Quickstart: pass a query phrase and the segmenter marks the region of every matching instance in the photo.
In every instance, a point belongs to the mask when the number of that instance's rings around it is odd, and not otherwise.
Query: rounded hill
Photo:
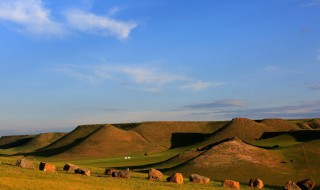
[[[125,131],[111,125],[104,125],[89,135],[76,145],[68,150],[56,156],[63,157],[74,157],[72,156],[81,157],[109,157],[130,155],[136,153],[143,153],[150,150],[157,148],[152,145],[137,133],[133,131]]]

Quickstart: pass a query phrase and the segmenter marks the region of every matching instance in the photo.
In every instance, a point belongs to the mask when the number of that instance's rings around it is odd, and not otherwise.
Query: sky
[[[270,118],[309,118],[320,117],[320,0],[314,0],[174,0],[72,0],[0,0],[0,129],[17,129],[74,127],[82,124],[105,123],[118,123],[169,120],[190,121],[204,121],[227,120],[237,117],[245,117],[253,119]]]

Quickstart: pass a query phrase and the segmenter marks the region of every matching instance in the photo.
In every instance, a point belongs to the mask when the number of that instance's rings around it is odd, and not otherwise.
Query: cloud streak
[[[184,90],[195,91],[205,90],[211,86],[215,86],[222,85],[222,83],[207,82],[199,80],[180,74],[177,72],[173,73],[157,67],[138,65],[95,65],[87,66],[89,65],[82,66],[69,64],[67,65],[62,65],[58,67],[54,68],[55,71],[63,74],[69,77],[77,80],[81,80],[93,84],[98,84],[102,83],[106,81],[115,81],[122,84],[131,85],[138,85],[141,87],[137,88],[144,91],[156,93],[160,93],[162,88],[167,85],[172,84],[176,85],[178,89],[179,88]]]
[[[184,109],[186,110],[195,111],[189,115],[193,117],[199,115],[199,114],[203,117],[229,119],[237,117],[245,117],[254,119],[273,118],[292,118],[290,119],[299,118],[314,118],[319,117],[320,111],[320,101],[313,101],[311,102],[307,102],[296,105],[290,106],[269,107],[263,108],[247,108],[239,106],[231,106],[234,104],[229,105],[228,103],[224,104],[224,102],[220,103],[219,102],[215,102],[211,104],[197,104],[189,106],[185,106]]]
[[[195,104],[189,105],[182,107],[185,109],[193,109],[197,110],[202,109],[206,110],[209,109],[219,109],[230,108],[239,107],[243,107],[247,104],[244,101],[235,99],[229,99],[225,100],[218,100],[213,102],[205,103]]]
[[[46,9],[43,5],[41,0],[12,0],[8,1],[0,0],[0,20],[15,23],[19,26],[21,31],[24,31],[28,33],[40,35],[59,35],[63,33],[63,30],[60,24],[56,22],[51,19],[51,14],[50,10]]]
[[[113,19],[110,18],[106,16],[99,16],[92,13],[87,12],[79,10],[73,10],[65,12],[65,15],[68,23],[71,27],[84,32],[88,32],[105,36],[114,36],[120,39],[124,39],[128,37],[130,33],[137,25],[137,23],[133,22],[126,22]]]
[[[128,38],[132,30],[137,27],[137,23],[132,21],[129,22],[117,20],[110,17],[120,10],[116,7],[111,9],[109,16],[100,16],[87,11],[77,10],[68,10],[63,12],[62,16],[64,16],[59,22],[54,20],[51,14],[51,10],[45,7],[42,0],[0,0],[0,21],[16,24],[12,27],[18,28],[18,31],[29,34],[41,36],[60,36],[70,32],[68,31],[79,31],[109,37],[115,37],[122,40]],[[57,13],[61,15],[61,12]]]

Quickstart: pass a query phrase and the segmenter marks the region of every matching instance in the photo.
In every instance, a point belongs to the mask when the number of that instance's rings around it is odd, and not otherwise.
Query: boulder
[[[148,179],[151,180],[161,180],[163,176],[162,172],[158,170],[151,168],[150,170],[149,168]]]
[[[112,174],[112,177],[120,178],[129,179],[130,177],[130,172],[127,168],[127,170],[114,171]]]
[[[292,181],[288,181],[284,187],[284,190],[301,190],[301,188],[300,187],[296,185],[296,183]]]
[[[16,166],[18,166],[22,168],[33,169],[34,169],[34,165],[33,162],[25,158],[20,158],[22,159],[18,159],[16,162]]]
[[[250,187],[252,188],[263,189],[264,185],[262,181],[263,180],[257,179],[250,179],[249,184]]]
[[[113,175],[111,174],[117,170],[113,169],[106,168],[105,171],[105,175]]]
[[[80,167],[77,166],[69,163],[65,164],[65,166],[63,168],[64,171],[73,172]]]
[[[197,183],[205,184],[209,184],[210,182],[210,178],[196,174],[191,174],[189,178],[190,182]]]
[[[303,190],[312,190],[316,185],[315,181],[311,179],[306,179],[304,180],[303,180],[299,182],[297,182],[297,186],[301,188]]]
[[[225,180],[222,185],[224,188],[235,189],[240,189],[240,183],[236,181],[229,180]]]
[[[41,162],[39,165],[39,170],[43,171],[54,172],[56,171],[56,168],[54,164]]]
[[[89,169],[82,168],[78,168],[73,171],[77,174],[79,174],[89,176],[90,176],[91,173]]]
[[[175,173],[173,174],[165,180],[167,180],[167,182],[171,182],[181,184],[183,183],[183,175],[180,173]]]

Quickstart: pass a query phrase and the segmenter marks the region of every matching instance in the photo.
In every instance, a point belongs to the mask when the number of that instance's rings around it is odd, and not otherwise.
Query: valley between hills
[[[0,138],[0,167],[13,167],[15,160],[22,157],[29,159],[36,163],[42,161],[55,163],[59,169],[66,163],[73,163],[90,169],[97,174],[106,168],[122,169],[127,168],[137,173],[138,179],[151,168],[155,168],[167,175],[178,172],[187,177],[194,173],[206,176],[217,182],[227,179],[232,179],[247,185],[249,178],[257,178],[262,179],[266,186],[272,189],[281,189],[287,181],[300,181],[304,179],[312,179],[320,185],[320,119],[299,119],[295,120],[275,119],[252,120],[245,118],[236,118],[229,121],[196,121],[192,122],[176,121],[167,121],[115,124],[99,124],[79,126],[69,133],[62,133],[58,132],[27,135],[5,136]]]

